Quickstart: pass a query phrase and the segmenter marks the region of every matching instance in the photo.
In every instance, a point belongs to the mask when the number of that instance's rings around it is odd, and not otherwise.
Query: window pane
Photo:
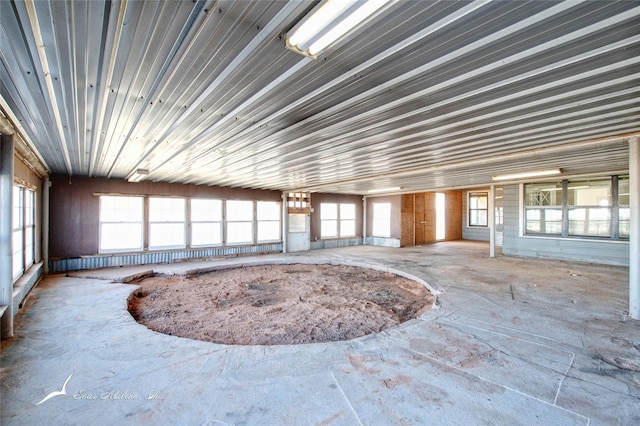
[[[226,202],[227,212],[227,221],[253,221],[253,201],[229,200]]]
[[[23,223],[23,187],[13,186],[13,199],[12,203],[13,211],[12,225],[13,229],[17,229],[21,227]]]
[[[611,182],[610,178],[605,180],[575,181],[570,181],[568,184],[568,206],[611,206]]]
[[[149,220],[152,222],[185,222],[185,199],[179,198],[149,198]]]
[[[562,206],[562,182],[554,182],[552,183],[545,183],[527,184],[525,187],[525,206]]]
[[[29,226],[34,224],[34,191],[29,190],[25,188],[25,196],[24,200],[25,200],[24,222],[25,226]]]
[[[630,208],[627,207],[619,209],[619,236],[622,238],[629,238],[630,234]]]
[[[345,220],[350,219],[355,220],[356,216],[356,208],[355,204],[340,204],[340,218],[341,220]]]
[[[101,250],[142,250],[142,222],[138,223],[105,223],[101,224],[100,247]]]
[[[149,247],[152,248],[183,246],[185,245],[185,240],[184,223],[151,223],[149,229]]]
[[[620,177],[618,181],[619,203],[620,206],[629,206],[629,177]]]
[[[137,197],[103,196],[100,196],[100,220],[103,222],[133,222],[142,221],[143,213],[143,197]]]
[[[192,223],[191,227],[192,231],[191,242],[192,246],[217,245],[222,244],[221,231],[221,222],[204,222],[202,223]]]
[[[355,220],[341,220],[340,223],[340,237],[348,237],[355,236],[356,234],[356,224]]]
[[[338,236],[337,227],[337,220],[322,220],[321,223],[321,237],[324,238],[332,237],[336,237]]]
[[[23,263],[24,259],[23,252],[23,243],[22,230],[18,230],[13,232],[12,237],[13,242],[12,265],[12,274],[13,278],[16,278],[23,273]]]
[[[34,257],[33,249],[34,247],[34,226],[29,227],[25,228],[24,233],[25,234],[24,239],[24,247],[25,265],[29,266],[33,263]]]
[[[331,203],[321,203],[320,212],[321,216],[321,220],[325,220],[336,219],[338,218],[338,208],[337,204]],[[336,234],[337,236],[337,231]]]
[[[569,235],[584,236],[593,236],[606,237],[610,236],[610,209],[605,207],[606,208],[573,208],[569,210]]]
[[[562,233],[562,209],[526,209],[526,232],[531,233],[554,234],[558,235]]]
[[[281,216],[280,206],[280,202],[273,202],[257,201],[257,218],[259,221],[264,220],[275,221],[279,221]]]
[[[259,221],[258,224],[258,241],[271,241],[280,239],[280,221]]]
[[[488,203],[488,196],[485,192],[481,194],[471,194],[469,200],[470,204],[470,208],[475,209],[487,209]]]
[[[288,225],[290,233],[302,233],[306,232],[306,221],[307,216],[304,214],[289,214],[288,219]]]
[[[227,222],[227,242],[231,244],[246,243],[253,243],[253,229],[252,222]]]
[[[487,210],[472,210],[468,213],[470,213],[470,218],[469,225],[472,226],[487,226],[488,222],[487,219],[488,217]]]
[[[191,220],[201,222],[218,222],[222,221],[222,201],[213,199],[191,199]]]

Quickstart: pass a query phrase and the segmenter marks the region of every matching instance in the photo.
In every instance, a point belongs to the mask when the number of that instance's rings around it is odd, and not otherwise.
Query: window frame
[[[356,224],[357,226],[357,209],[355,203],[339,203],[338,210],[338,221],[339,225],[338,232],[339,238],[351,238],[356,237],[357,233]],[[353,233],[346,233],[346,231],[342,231],[348,226],[353,229]],[[353,217],[346,210],[347,206],[353,209]],[[349,217],[344,218],[345,214],[349,214]]]
[[[252,244],[256,244],[255,227],[256,218],[255,209],[255,200],[227,199],[224,204],[225,206],[225,214],[224,219],[225,225],[224,244],[234,246]],[[229,219],[230,211],[229,207],[230,203],[250,203],[251,205],[250,212],[251,210],[251,220],[244,219],[242,218],[233,220]],[[229,237],[231,233],[230,230],[230,225],[235,225],[237,224],[249,224],[251,228],[249,233],[245,232],[246,234],[251,235],[251,241],[237,241],[231,242]]]
[[[172,249],[182,249],[187,248],[187,216],[186,211],[187,205],[186,198],[177,197],[149,196],[147,205],[148,209],[147,230],[147,239],[149,251],[154,251]],[[157,244],[153,245],[152,242],[154,236],[152,231],[153,225],[180,225],[182,241],[177,244]],[[161,219],[152,219],[153,210],[152,207],[152,202],[155,200],[164,202],[169,201],[181,201],[182,206],[181,213],[182,215],[180,219],[167,218]],[[178,208],[173,211],[180,211]]]
[[[485,191],[473,191],[468,193],[468,198],[467,211],[468,215],[467,224],[468,227],[479,228],[487,228],[489,225],[488,219],[489,217],[488,213],[489,211],[489,193]],[[473,212],[480,212],[485,211],[484,220],[484,224],[478,224],[472,223]],[[472,207],[472,198],[485,198],[486,207],[482,208]]]
[[[282,203],[278,201],[274,201],[256,200],[255,204],[256,212],[255,218],[256,228],[256,235],[255,239],[257,243],[274,242],[282,240],[282,227],[281,223],[282,215]],[[277,223],[278,235],[276,239],[271,238],[261,239],[261,225],[272,225]],[[273,219],[273,217],[269,218],[261,219],[261,206],[266,204],[275,205],[277,206],[277,213]]]
[[[322,202],[320,205],[320,239],[332,239],[353,238],[358,235],[357,224],[357,203],[326,202]],[[335,216],[326,217],[325,214],[328,206],[332,206],[332,209],[335,209]],[[328,225],[335,229],[335,234],[325,234],[324,231]],[[344,216],[347,212],[347,207],[353,209],[353,216],[349,215],[346,219]],[[345,233],[350,226],[354,233]]]
[[[189,215],[188,219],[189,227],[189,247],[197,248],[208,247],[218,247],[224,244],[223,226],[224,222],[224,217],[223,213],[224,207],[224,203],[222,199],[212,198],[189,198]],[[208,242],[201,244],[193,244],[195,230],[194,224],[199,225],[209,224],[213,226],[213,229],[217,229],[217,233],[219,236],[219,242]],[[214,208],[219,208],[218,212],[206,220],[194,219],[194,215],[196,211],[193,206],[199,202],[205,203],[209,202],[214,204]]]
[[[391,238],[391,227],[392,205],[393,204],[389,202],[381,203],[372,202],[372,227],[371,229],[372,237],[385,238]],[[386,217],[381,218],[377,217],[377,207],[381,207],[383,206],[387,207],[388,213],[388,218]],[[383,220],[385,223],[385,232],[381,234],[377,233],[379,229],[379,224]]]
[[[339,203],[320,203],[320,235],[321,239],[335,239],[339,238]],[[333,224],[333,228],[335,228],[335,234],[325,235],[324,232],[325,228],[325,224]],[[324,216],[326,211],[328,211],[328,206],[333,206],[335,209],[335,217],[332,215],[329,217]]]
[[[140,252],[144,250],[145,232],[145,197],[136,195],[105,195],[99,195],[99,238],[98,247],[99,253],[115,253]],[[139,246],[134,248],[103,248],[103,225],[108,224],[113,225],[136,224],[140,223]],[[128,198],[139,200],[141,207],[139,221],[121,221],[103,220],[103,197],[108,197],[113,198],[117,197]]]

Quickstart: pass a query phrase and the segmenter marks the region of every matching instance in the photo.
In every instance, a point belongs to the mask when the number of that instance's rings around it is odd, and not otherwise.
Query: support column
[[[629,260],[629,312],[631,317],[635,319],[640,319],[640,137],[634,136],[629,141],[629,146],[630,156],[629,161],[630,223]]]
[[[12,259],[12,215],[14,164],[14,135],[1,135],[0,138],[0,284],[1,288],[0,299],[0,306],[5,306],[7,307],[0,321],[0,337],[4,338],[13,336],[13,275],[12,268],[13,264]]]
[[[488,221],[490,233],[490,257],[495,258],[496,237],[495,226],[495,185],[491,185],[490,190],[488,204]]]
[[[362,231],[363,245],[367,245],[367,200],[366,196],[362,198],[363,202],[363,222]]]
[[[49,226],[49,199],[51,182],[49,177],[47,176],[44,181],[43,187],[41,215],[42,231],[42,241],[41,245],[42,249],[42,255],[44,270],[44,274],[49,274]]]
[[[283,192],[282,195],[282,240],[283,248],[282,252],[287,254],[288,230],[288,200],[287,198],[288,192]]]

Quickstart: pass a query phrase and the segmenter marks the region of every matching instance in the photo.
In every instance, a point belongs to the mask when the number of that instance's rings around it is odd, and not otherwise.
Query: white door
[[[310,219],[308,214],[288,214],[287,252],[309,251],[310,247]]]

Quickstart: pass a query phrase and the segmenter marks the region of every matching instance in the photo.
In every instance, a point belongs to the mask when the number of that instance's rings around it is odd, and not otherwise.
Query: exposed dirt
[[[393,274],[369,269],[342,265],[265,265],[223,270],[193,277],[159,276],[147,278],[138,283],[142,287],[130,297],[129,310],[137,321],[152,329],[166,334],[225,344],[256,345],[297,344],[347,340],[383,330],[416,317],[432,307],[435,298],[422,284]]]

